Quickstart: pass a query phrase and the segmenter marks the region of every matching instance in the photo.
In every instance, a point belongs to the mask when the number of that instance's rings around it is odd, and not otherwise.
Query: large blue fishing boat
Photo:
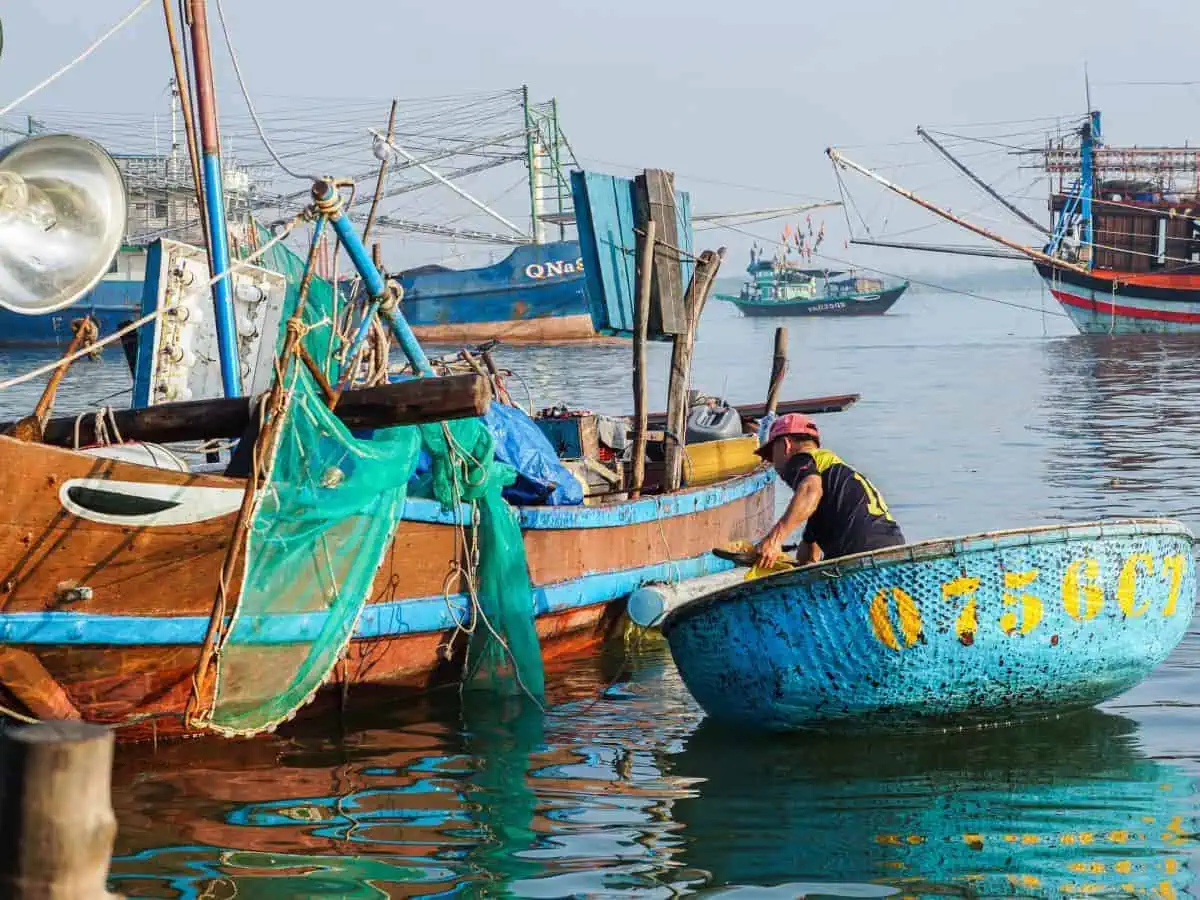
[[[686,686],[713,719],[769,730],[824,728],[848,724],[996,720],[1092,705],[1123,692],[1141,680],[1177,646],[1191,620],[1197,594],[1193,539],[1186,527],[1170,520],[1142,519],[1021,530],[927,542],[846,557],[749,580],[677,607],[661,625]]]
[[[580,249],[578,241],[561,241],[518,246],[505,258],[489,266],[469,269],[452,269],[437,265],[423,266],[392,275],[404,288],[403,307],[415,334],[425,341],[451,343],[474,343],[496,338],[510,343],[588,340],[597,338],[589,311]]]

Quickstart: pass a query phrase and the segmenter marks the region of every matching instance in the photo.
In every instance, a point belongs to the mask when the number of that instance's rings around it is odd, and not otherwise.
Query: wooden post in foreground
[[[787,350],[788,332],[786,326],[778,326],[775,332],[774,352],[767,396],[765,415],[775,414],[779,395],[787,369]]]
[[[639,235],[640,245],[638,249],[636,277],[637,295],[634,313],[633,358],[634,428],[632,483],[630,498],[638,498],[644,483],[648,425],[646,354],[653,271],[656,225],[653,219],[648,218],[644,223],[644,235]]]
[[[664,442],[664,492],[676,491],[681,485],[686,438],[687,398],[695,339],[701,314],[725,252],[723,247],[716,251],[707,250],[701,253],[696,263],[692,278],[685,295],[686,327],[685,333],[674,337],[668,393],[667,428],[668,435]]]
[[[106,886],[116,827],[111,801],[111,774],[113,755],[113,733],[103,726],[77,721],[49,721],[37,725],[14,728],[0,735],[0,899],[19,900],[114,900]]]

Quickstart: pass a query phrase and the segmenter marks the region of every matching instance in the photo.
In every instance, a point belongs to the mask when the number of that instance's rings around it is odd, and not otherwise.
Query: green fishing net
[[[425,445],[432,462],[430,483],[432,497],[449,508],[465,502],[472,505],[477,514],[478,569],[475,611],[463,684],[468,687],[483,687],[504,692],[526,692],[540,699],[545,686],[538,638],[533,618],[532,592],[518,515],[502,497],[503,488],[516,481],[516,470],[494,459],[494,438],[480,419],[467,419],[421,426]]]
[[[214,730],[243,735],[265,730],[290,717],[324,682],[351,639],[362,609],[372,596],[372,583],[399,523],[410,488],[450,509],[466,509],[463,535],[477,535],[465,564],[471,595],[466,685],[542,696],[543,675],[525,552],[517,515],[500,494],[516,472],[495,460],[493,439],[482,419],[382,429],[356,437],[328,410],[320,389],[306,367],[293,357],[284,373],[285,398],[266,480],[254,505],[245,547],[243,576],[230,621],[216,657],[217,679],[208,723]],[[329,282],[314,277],[304,309],[305,345],[314,359],[326,361],[327,375],[336,376],[337,363],[332,353],[336,294]],[[289,276],[284,322],[295,308],[305,264],[281,243],[268,252],[263,264]],[[429,466],[424,477],[413,479],[423,455]],[[448,524],[447,556],[455,544]]]

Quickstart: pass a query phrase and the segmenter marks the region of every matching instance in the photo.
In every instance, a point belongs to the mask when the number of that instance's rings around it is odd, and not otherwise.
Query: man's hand
[[[782,534],[777,534],[773,529],[766,537],[755,546],[756,558],[756,566],[763,568],[768,568],[784,557],[782,547],[784,538]]]

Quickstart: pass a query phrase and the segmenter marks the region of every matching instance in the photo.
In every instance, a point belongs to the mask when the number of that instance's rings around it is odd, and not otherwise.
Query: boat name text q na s
[[[542,280],[567,274],[583,273],[583,262],[581,257],[575,261],[555,261],[543,264],[539,263],[533,263],[526,266],[524,271],[527,277],[536,280]]]

